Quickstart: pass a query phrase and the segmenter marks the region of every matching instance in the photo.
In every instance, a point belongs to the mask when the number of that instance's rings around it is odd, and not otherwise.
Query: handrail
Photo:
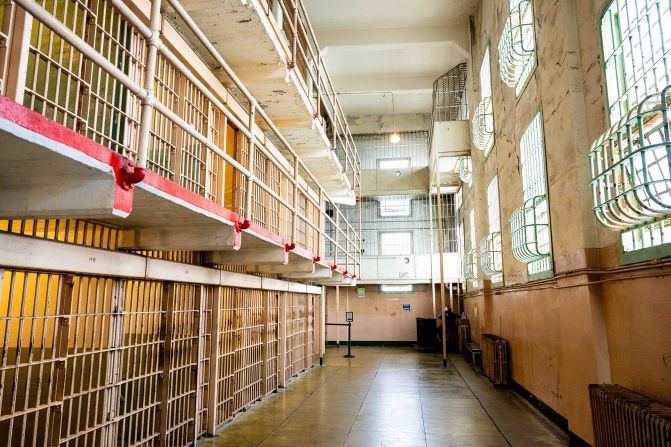
[[[277,0],[283,15],[281,27],[285,25],[292,34],[286,39],[290,54],[286,69],[290,72],[299,68],[300,73],[298,54],[303,55],[304,69],[310,81],[316,89],[315,120],[322,115],[322,99],[327,107],[324,111],[331,121],[333,134],[332,150],[337,150],[337,141],[340,141],[344,154],[344,172],[352,171],[352,186],[355,191],[360,183],[360,172],[361,162],[354,141],[331,78],[324,66],[324,63],[315,33],[309,20],[308,15],[302,0]],[[269,2],[254,1],[268,18],[274,17]],[[305,94],[310,94],[309,87]],[[277,37],[281,37],[282,33],[278,33]]]
[[[337,248],[345,254],[348,266],[351,258],[354,272],[358,275],[360,265],[356,253],[359,248],[355,241],[360,240],[351,223],[347,221],[338,206],[326,192],[294,150],[225,61],[207,39],[177,0],[167,0],[221,67],[246,96],[250,106],[247,125],[203,83],[200,79],[161,39],[160,0],[153,0],[149,27],[133,13],[130,8],[119,0],[107,0],[109,4],[143,37],[148,45],[144,68],[144,85],[130,77],[42,6],[31,0],[15,0],[17,4],[78,51],[85,57],[122,85],[141,102],[139,145],[136,162],[139,169],[143,169],[147,166],[153,111],[162,115],[208,150],[220,157],[246,179],[244,224],[252,221],[252,196],[255,184],[284,207],[293,215],[291,237],[291,243],[296,242],[298,221],[303,221],[319,232],[319,241],[315,250],[316,257],[321,257],[324,242],[327,237],[325,227],[319,228],[297,208],[298,193],[305,195],[306,202],[319,209],[319,215],[325,215],[325,203],[331,202],[339,220],[342,215],[344,227],[336,226],[335,241]],[[223,114],[248,140],[248,158],[246,167],[215,144],[205,135],[154,95],[154,81],[158,55],[163,57],[208,100],[210,104]],[[293,189],[293,204],[288,201],[261,179],[256,176],[254,167],[256,150],[270,161],[288,181]],[[289,172],[266,145],[270,142],[260,139],[255,121],[256,113],[262,118],[286,148],[293,159],[293,173]],[[313,197],[313,190],[299,181],[299,169],[306,173],[317,189],[317,198]],[[338,242],[341,236],[346,243],[344,249]],[[354,253],[349,253],[349,244],[353,245]],[[354,236],[352,240],[349,235],[351,231]]]

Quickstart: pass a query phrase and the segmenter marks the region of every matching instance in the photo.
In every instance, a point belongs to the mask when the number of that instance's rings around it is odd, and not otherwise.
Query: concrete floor
[[[447,368],[442,368],[440,358],[432,354],[419,354],[412,348],[387,348],[357,347],[352,349],[357,358],[344,360],[345,349],[328,348],[323,367],[316,367],[296,378],[284,389],[257,404],[225,426],[218,436],[202,441],[198,445],[208,447],[243,446],[380,446],[564,446],[569,443],[559,430],[512,391],[494,389],[484,377],[474,373],[459,355],[452,355]]]

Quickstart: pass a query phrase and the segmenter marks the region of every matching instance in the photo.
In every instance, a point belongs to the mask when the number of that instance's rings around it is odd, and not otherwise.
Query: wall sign
[[[409,304],[404,304],[402,305],[403,311],[410,311],[411,309],[411,305]]]
[[[346,322],[353,322],[353,312],[346,312]]]
[[[364,298],[365,296],[365,287],[360,287],[358,288],[357,289],[357,293],[359,298]]]

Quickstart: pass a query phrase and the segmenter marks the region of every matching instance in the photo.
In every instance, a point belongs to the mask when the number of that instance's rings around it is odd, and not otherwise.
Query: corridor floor
[[[493,388],[486,379],[472,371],[459,355],[453,355],[447,368],[443,368],[441,359],[433,354],[419,353],[413,348],[385,348],[357,347],[353,349],[354,359],[342,358],[347,351],[328,348],[323,367],[315,367],[306,373],[293,379],[286,388],[260,402],[225,426],[216,437],[201,441],[198,445],[207,447],[282,446],[308,447],[317,446],[391,446],[395,447],[436,446],[566,446],[568,442],[553,425],[513,392]]]

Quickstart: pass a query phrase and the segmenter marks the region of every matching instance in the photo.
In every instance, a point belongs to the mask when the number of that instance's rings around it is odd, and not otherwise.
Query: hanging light
[[[391,92],[392,102],[393,125],[393,131],[389,139],[391,144],[397,144],[399,143],[401,139],[400,134],[396,131],[395,110],[395,104],[393,92]]]

